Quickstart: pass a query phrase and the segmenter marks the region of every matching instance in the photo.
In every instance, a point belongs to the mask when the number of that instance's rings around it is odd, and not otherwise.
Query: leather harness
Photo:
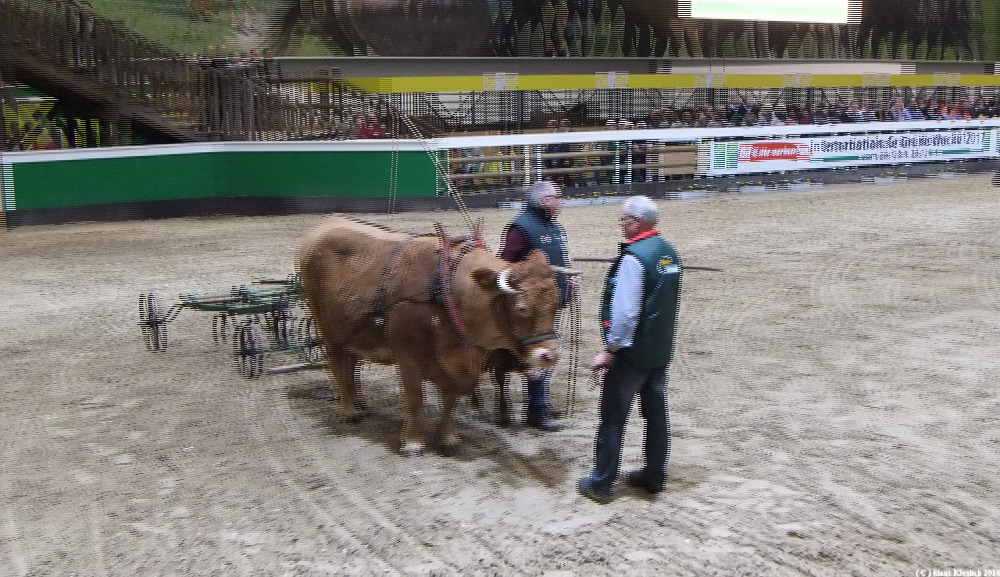
[[[487,248],[480,236],[462,243],[456,256],[452,252],[452,244],[439,223],[435,223],[435,230],[441,243],[440,257],[433,277],[430,291],[431,299],[442,304],[451,323],[463,344],[474,346],[469,339],[467,327],[457,307],[454,297],[452,279],[461,259],[476,248]],[[386,329],[385,314],[390,307],[387,303],[388,293],[387,282],[403,251],[410,241],[425,235],[413,234],[396,245],[382,270],[379,283],[377,287],[371,315],[372,322],[383,331]],[[517,355],[522,358],[527,347],[535,343],[559,338],[555,332],[542,333],[523,338],[519,338],[514,331],[508,303],[501,307],[504,323],[497,323],[498,327],[516,348]],[[501,297],[504,301],[508,301],[508,296],[505,292]]]

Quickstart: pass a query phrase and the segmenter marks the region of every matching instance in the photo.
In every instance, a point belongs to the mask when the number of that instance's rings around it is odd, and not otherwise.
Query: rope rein
[[[462,214],[470,231],[474,233],[475,227],[471,217],[467,206],[462,197],[455,189],[435,153],[431,150],[427,141],[409,117],[403,114],[402,118],[410,130],[415,136],[434,165],[437,176],[444,182],[450,196],[454,199]]]
[[[387,284],[394,266],[408,243],[414,239],[420,237],[420,235],[412,235],[408,238],[400,242],[395,246],[382,270],[379,283],[376,289],[375,299],[373,304],[372,317],[374,324],[384,329],[385,325],[386,300],[387,296]]]
[[[571,353],[569,365],[569,373],[567,381],[567,390],[566,413],[567,417],[573,416],[576,401],[577,375],[579,364],[580,332],[580,307],[579,298],[575,296],[570,302],[569,307],[569,326],[571,349]]]
[[[420,143],[424,151],[432,161],[437,177],[444,182],[449,195],[453,198],[471,232],[476,245],[490,252],[483,238],[482,231],[483,225],[482,218],[474,224],[469,210],[461,194],[456,190],[436,153],[430,147],[427,141],[408,115],[401,115],[401,119]],[[567,416],[572,416],[576,399],[576,380],[579,367],[580,327],[580,307],[578,295],[570,301],[570,331],[571,353],[567,383]],[[451,289],[451,275],[465,251],[455,261],[451,261],[446,238],[440,224],[435,224],[435,228],[442,240],[442,273],[446,259],[451,269],[448,274],[443,274],[441,279],[442,301],[463,343],[468,343],[468,335],[463,321],[457,311]],[[554,333],[547,333],[519,339],[514,332],[509,313],[504,306],[507,316],[508,332],[517,346],[519,356],[529,344],[559,337]],[[391,168],[393,174],[391,182],[392,195],[391,206],[394,206],[399,164],[397,150]]]

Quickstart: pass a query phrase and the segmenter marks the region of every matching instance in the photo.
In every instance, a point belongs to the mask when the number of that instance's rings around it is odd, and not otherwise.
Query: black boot
[[[557,422],[551,419],[547,411],[540,413],[529,413],[525,420],[525,424],[529,426],[543,431],[550,432],[558,431],[563,428],[563,424]]]

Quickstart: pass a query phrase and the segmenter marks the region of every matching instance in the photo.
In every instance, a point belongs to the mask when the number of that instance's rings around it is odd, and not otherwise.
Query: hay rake
[[[302,364],[270,370],[274,372],[313,368],[321,363],[325,355],[313,319],[302,310],[303,293],[301,283],[295,274],[280,279],[256,279],[249,284],[233,286],[227,294],[213,295],[180,294],[178,302],[166,307],[157,293],[144,293],[139,296],[139,324],[147,349],[152,352],[163,352],[168,346],[168,325],[185,309],[212,312],[212,338],[215,345],[231,344],[234,366],[244,378],[257,378],[264,373],[264,354],[277,352],[297,354]]]

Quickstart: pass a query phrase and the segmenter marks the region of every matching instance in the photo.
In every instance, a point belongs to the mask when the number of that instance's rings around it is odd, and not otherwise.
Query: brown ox
[[[341,393],[346,417],[354,420],[360,415],[357,394],[356,371],[359,360],[398,365],[405,409],[401,451],[411,454],[422,451],[420,416],[423,404],[422,382],[429,379],[440,388],[443,404],[438,436],[446,450],[458,443],[451,429],[452,413],[459,396],[472,394],[484,369],[484,360],[490,351],[500,349],[516,351],[518,360],[533,368],[550,368],[558,358],[557,337],[552,330],[559,296],[548,261],[540,250],[516,265],[503,261],[471,242],[430,235],[413,235],[344,217],[330,217],[303,239],[298,257],[298,270],[308,303],[327,351],[330,376]]]

